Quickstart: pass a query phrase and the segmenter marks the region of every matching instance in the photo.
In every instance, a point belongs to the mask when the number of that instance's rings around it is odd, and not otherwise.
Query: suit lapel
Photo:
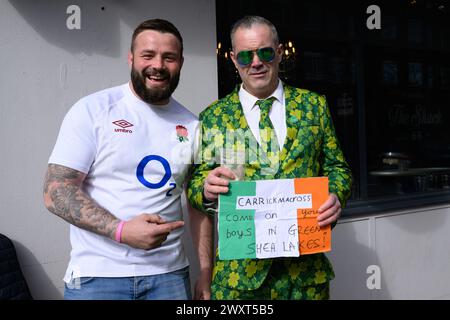
[[[286,125],[287,127],[286,136],[280,156],[280,170],[284,169],[282,163],[287,159],[293,143],[297,137],[298,129],[299,122],[302,116],[302,110],[298,107],[301,101],[301,97],[291,86],[284,85],[285,102],[286,116]]]
[[[229,118],[229,120],[233,128],[237,128],[236,129],[240,127],[241,119],[243,116],[243,112],[241,104],[239,100],[238,91],[238,87],[229,95],[227,105],[226,112]],[[245,125],[248,127],[247,123],[244,117]]]

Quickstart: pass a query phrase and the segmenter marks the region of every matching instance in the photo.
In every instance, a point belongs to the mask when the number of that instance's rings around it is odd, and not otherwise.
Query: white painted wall
[[[70,247],[68,233],[68,224],[47,211],[42,201],[42,184],[49,156],[55,142],[61,121],[71,105],[84,95],[112,86],[127,82],[130,77],[126,59],[132,32],[140,22],[149,18],[164,18],[174,23],[183,35],[185,48],[185,60],[179,86],[174,96],[192,111],[197,114],[208,104],[217,98],[217,73],[215,51],[216,43],[215,2],[208,0],[103,0],[55,0],[1,0],[0,5],[0,160],[0,232],[8,236],[14,241],[23,270],[34,297],[38,299],[61,299],[63,290],[62,278],[68,262]],[[67,7],[73,4],[79,5],[81,9],[81,30],[70,30],[66,29]],[[186,241],[189,256],[193,257],[191,243]],[[194,275],[197,269],[195,259],[191,259]]]
[[[332,252],[328,254],[334,266],[336,277],[331,286],[331,299],[450,299],[450,205],[446,205],[405,211],[400,211],[352,219],[342,219],[333,231]],[[369,265],[376,265],[380,267],[381,281],[381,288],[369,290],[366,285],[367,280],[372,274],[365,273]]]

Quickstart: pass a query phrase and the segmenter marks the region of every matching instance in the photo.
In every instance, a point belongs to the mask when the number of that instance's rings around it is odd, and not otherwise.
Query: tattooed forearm
[[[84,173],[60,165],[50,164],[46,176],[44,186],[44,199],[47,209],[72,224],[76,226],[110,238],[114,239],[114,234],[119,221],[116,217],[100,206],[82,190],[81,186],[85,177]]]

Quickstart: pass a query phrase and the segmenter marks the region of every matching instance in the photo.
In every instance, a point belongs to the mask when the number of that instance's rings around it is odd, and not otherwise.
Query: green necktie
[[[271,97],[265,100],[258,100],[255,104],[259,105],[260,111],[259,132],[260,130],[260,143],[261,147],[265,153],[267,153],[270,163],[275,162],[273,161],[279,162],[275,159],[277,159],[280,149],[277,137],[272,123],[269,117],[269,113],[275,98]]]

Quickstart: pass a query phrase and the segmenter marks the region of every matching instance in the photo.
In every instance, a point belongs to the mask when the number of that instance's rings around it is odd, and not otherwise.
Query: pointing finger
[[[156,225],[155,228],[155,233],[158,234],[170,233],[170,232],[183,226],[184,226],[184,221],[172,221],[174,222],[170,222]]]
[[[160,224],[165,223],[165,220],[162,218],[157,214],[144,214],[145,216],[145,220],[150,223],[155,223]]]

